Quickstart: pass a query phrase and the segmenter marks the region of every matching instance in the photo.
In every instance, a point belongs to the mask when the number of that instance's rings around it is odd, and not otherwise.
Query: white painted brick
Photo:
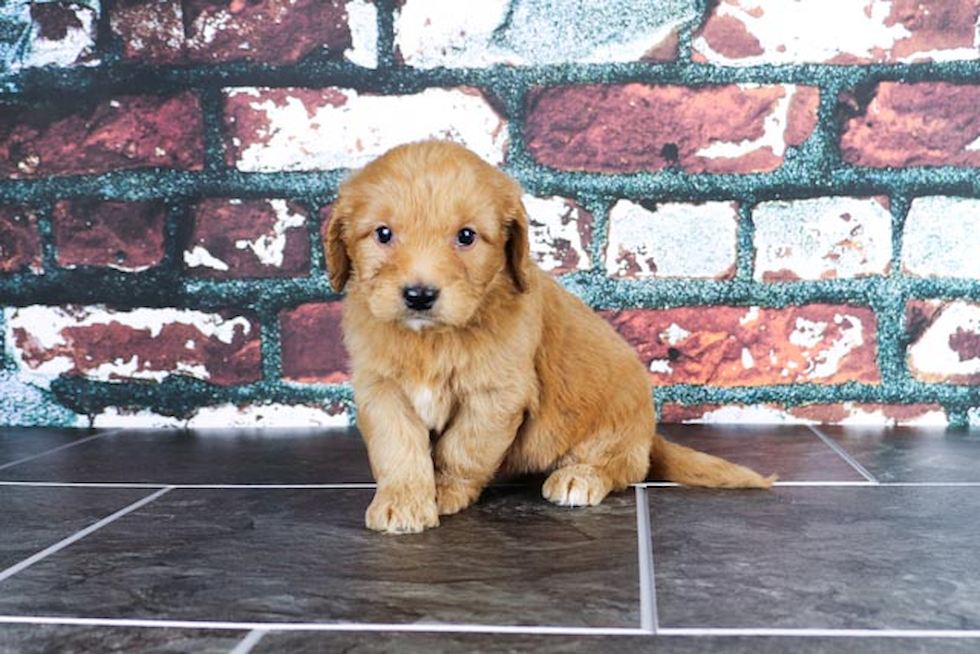
[[[573,201],[566,198],[558,197],[539,198],[525,194],[522,201],[529,216],[530,245],[532,257],[541,268],[552,273],[558,273],[590,269],[592,264],[588,249],[592,231],[592,217]]]
[[[189,428],[215,428],[261,426],[290,427],[324,427],[328,428],[347,427],[352,424],[351,413],[342,407],[333,407],[329,409],[320,406],[306,405],[288,405],[276,403],[239,406],[231,404],[200,408],[188,422]]]
[[[202,407],[189,418],[182,419],[161,415],[145,409],[130,409],[111,407],[93,418],[94,428],[189,428],[194,429],[219,428],[272,427],[283,428],[304,427],[345,428],[351,425],[351,414],[342,408],[326,408],[310,405],[288,405],[273,403],[238,406],[230,404]]]
[[[923,332],[908,350],[908,364],[913,376],[922,381],[964,383],[975,384],[980,378],[980,305],[962,301],[952,301],[936,305],[937,310]]]
[[[508,143],[506,122],[478,91],[465,88],[431,88],[415,95],[389,96],[362,94],[354,90],[334,88],[315,92],[307,90],[293,95],[289,89],[230,89],[225,92],[231,102],[246,101],[254,117],[266,125],[250,143],[234,143],[241,146],[235,165],[239,170],[253,172],[342,169],[361,167],[394,146],[404,143],[432,138],[448,139],[461,143],[495,166],[504,162]]]
[[[97,429],[116,428],[152,428],[156,429],[171,428],[185,428],[188,421],[171,416],[162,415],[146,409],[131,409],[116,407],[109,407],[104,411],[92,417],[92,426]]]
[[[42,36],[42,28],[34,21],[31,28],[31,39],[22,60],[13,62],[13,71],[23,68],[50,66],[69,66],[81,63],[85,65],[96,65],[100,63],[94,56],[96,34],[99,15],[97,9],[84,6],[80,3],[58,3],[63,10],[74,12],[78,24],[66,24],[64,35],[58,39],[49,39]],[[24,2],[18,3],[29,17],[31,3]],[[7,58],[0,56],[0,62]]]
[[[731,202],[708,202],[701,204],[667,203],[659,205],[652,211],[630,201],[620,200],[611,208],[609,216],[609,230],[605,265],[609,274],[618,277],[645,278],[680,277],[713,279],[731,277],[736,264],[737,224],[737,206]]]
[[[68,426],[83,427],[87,423],[83,417],[56,403],[53,395],[34,384],[27,382],[15,371],[0,369],[0,424],[7,426],[49,426],[57,424]]]
[[[376,68],[378,61],[377,43],[378,39],[377,20],[377,9],[374,3],[367,0],[352,0],[345,5],[348,16],[348,23],[351,34],[352,45],[344,53],[345,58],[355,64],[369,68]]]
[[[539,65],[572,62],[584,63],[599,62],[636,61],[669,41],[681,24],[697,16],[697,4],[692,0],[659,0],[653,4],[631,0],[604,0],[600,2],[569,2],[558,0],[526,0],[522,2],[503,0],[482,0],[478,2],[446,2],[442,0],[406,0],[395,16],[396,46],[407,64],[419,68],[437,68],[482,67],[496,64]]]
[[[885,200],[873,198],[830,197],[803,200],[767,202],[756,206],[752,213],[755,226],[754,246],[756,251],[754,276],[756,280],[772,281],[792,279],[812,280],[855,277],[886,274],[889,269],[891,254],[891,217]]]
[[[922,277],[955,277],[980,278],[980,200],[964,198],[934,196],[915,199],[912,204],[905,225],[903,236],[902,259],[904,270],[910,274]]]
[[[705,412],[699,417],[684,422],[700,424],[741,424],[764,425],[789,424],[813,424],[813,421],[795,416],[778,406],[769,404],[757,404],[753,405],[724,405]]]
[[[845,415],[832,423],[852,427],[904,426],[913,427],[943,427],[948,426],[949,422],[945,412],[941,408],[925,409],[913,414],[900,416],[890,415],[889,407],[872,405],[864,405],[851,402],[844,402],[841,408]]]
[[[664,418],[691,424],[803,425],[832,424],[856,428],[875,428],[900,426],[923,427],[948,427],[948,420],[943,409],[937,405],[894,405],[872,404],[845,401],[837,404],[815,404],[786,407],[775,404],[740,404],[681,407],[669,405],[664,407]]]
[[[718,4],[708,22],[708,34],[696,37],[692,46],[696,57],[712,63],[740,66],[851,61],[901,61],[977,59],[980,54],[978,47],[951,47],[942,43],[932,50],[915,49],[903,56],[902,44],[915,35],[893,15],[894,0],[793,0],[727,0]],[[744,34],[737,40],[742,47],[733,46],[730,42],[723,50],[735,48],[728,53],[712,47],[711,28],[713,21],[719,22],[717,30],[732,35]]]

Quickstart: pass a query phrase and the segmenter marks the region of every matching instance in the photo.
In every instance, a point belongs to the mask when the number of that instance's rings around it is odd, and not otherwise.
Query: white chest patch
[[[441,429],[445,421],[441,404],[431,388],[427,386],[419,386],[411,397],[416,412],[428,429]]]

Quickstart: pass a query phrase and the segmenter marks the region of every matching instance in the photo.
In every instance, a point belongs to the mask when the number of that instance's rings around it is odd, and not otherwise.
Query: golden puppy
[[[655,435],[655,417],[647,373],[631,348],[608,324],[531,262],[528,244],[528,220],[517,183],[458,144],[433,141],[396,147],[345,180],[334,203],[325,241],[331,285],[338,291],[347,288],[344,317],[345,342],[350,355],[359,421],[378,488],[365,517],[368,528],[391,533],[416,532],[439,525],[439,516],[458,512],[472,504],[495,474],[549,473],[542,494],[553,503],[570,506],[599,504],[607,494],[652,476],[685,484],[715,487],[769,487],[775,478],[765,479],[749,469],[668,442]]]

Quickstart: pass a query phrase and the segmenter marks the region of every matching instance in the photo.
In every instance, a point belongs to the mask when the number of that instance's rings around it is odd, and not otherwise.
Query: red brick
[[[343,345],[341,324],[342,306],[341,302],[305,304],[295,308],[283,311],[280,315],[281,346],[283,375],[287,380],[306,383],[340,383],[349,379],[349,366],[347,354]]]
[[[294,0],[290,2],[249,2],[245,0],[233,0],[227,8],[218,8],[212,0],[184,0],[185,23],[187,27],[187,44],[190,57],[194,60],[211,62],[245,59],[267,63],[295,63],[315,50],[323,48],[332,52],[341,51],[351,45],[351,35],[347,25],[346,0]]]
[[[292,64],[318,50],[336,54],[352,46],[346,8],[347,0],[294,0],[290,2],[235,0],[224,2],[209,0],[186,0],[162,3],[155,0],[123,0],[113,8],[111,19],[112,30],[124,41],[124,57],[156,63],[250,61],[272,64]]]
[[[897,82],[881,82],[870,95],[850,93],[840,98],[842,112],[850,116],[845,122],[841,142],[842,155],[848,163],[862,166],[879,167],[940,166],[980,166],[980,149],[976,146],[980,135],[980,114],[976,111],[980,103],[980,86],[933,82],[908,84]]]
[[[170,96],[124,96],[82,108],[65,104],[44,109],[26,106],[4,111],[0,116],[0,177],[21,178],[100,173],[112,171],[156,167],[198,171],[204,166],[203,119],[198,97],[192,93],[186,92]]]
[[[36,214],[31,208],[18,206],[0,206],[0,273],[13,273],[27,270],[37,273],[43,272],[40,237]]]
[[[814,304],[779,309],[735,307],[688,307],[660,310],[635,309],[606,313],[607,319],[636,349],[640,358],[649,368],[652,382],[657,385],[684,383],[724,386],[752,386],[799,383],[837,384],[849,381],[878,384],[880,377],[876,365],[876,318],[870,308],[857,306]]]
[[[757,37],[752,34],[744,23],[732,16],[720,16],[713,12],[700,31],[699,36],[703,38],[717,54],[726,59],[740,60],[764,55],[765,51]],[[698,60],[703,61],[707,59],[698,52]]]
[[[93,198],[58,202],[53,211],[54,236],[58,264],[62,266],[106,266],[129,271],[141,270],[159,264],[164,256],[164,227],[166,212],[165,206],[159,202],[103,202]]]
[[[124,57],[128,59],[136,59],[150,63],[180,63],[186,59],[186,50],[184,30],[182,2],[175,1],[161,2],[150,0],[118,0],[111,10],[110,23],[113,33],[122,40]]]
[[[599,172],[656,171],[675,166],[690,172],[741,173],[772,171],[781,165],[786,147],[800,145],[815,128],[818,91],[809,87],[771,86],[746,87],[731,85],[694,88],[633,83],[624,85],[586,85],[536,89],[530,97],[525,128],[527,147],[538,162],[560,169]]]
[[[29,370],[42,377],[54,378],[64,374],[106,381],[135,380],[161,380],[170,375],[184,375],[223,385],[254,382],[261,378],[260,327],[253,316],[224,312],[210,313],[177,309],[140,309],[121,311],[98,306],[80,307],[31,306],[10,310],[7,317],[12,349],[21,369]]]
[[[902,24],[911,35],[896,42],[890,55],[894,58],[911,59],[915,61],[931,61],[935,52],[963,50],[976,52],[975,29],[980,13],[980,5],[974,0],[893,0],[891,13],[885,25]]]
[[[190,241],[184,252],[184,260],[190,272],[196,276],[214,278],[283,277],[307,275],[310,267],[310,244],[307,226],[308,211],[300,205],[282,199],[268,200],[206,199],[193,207],[194,226]]]

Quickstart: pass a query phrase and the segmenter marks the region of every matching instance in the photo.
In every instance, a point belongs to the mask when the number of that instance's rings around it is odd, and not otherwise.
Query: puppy
[[[648,376],[632,348],[602,319],[533,264],[529,256],[528,223],[519,184],[465,148],[449,142],[430,141],[395,147],[343,182],[328,224],[325,243],[330,281],[336,291],[347,289],[343,323],[360,426],[378,488],[365,516],[369,529],[392,533],[418,532],[439,525],[439,516],[453,514],[471,505],[495,474],[549,473],[542,490],[545,498],[562,506],[598,505],[608,494],[651,476],[684,484],[713,487],[767,488],[774,482],[748,469],[666,441],[655,434],[655,417]]]

